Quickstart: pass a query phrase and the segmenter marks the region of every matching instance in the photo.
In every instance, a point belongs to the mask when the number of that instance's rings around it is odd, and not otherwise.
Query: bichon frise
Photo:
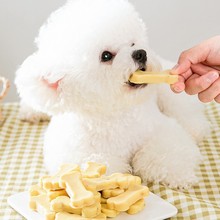
[[[94,161],[106,163],[110,172],[131,172],[142,177],[144,181],[162,182],[172,187],[188,187],[196,181],[195,170],[201,158],[197,143],[202,140],[209,129],[209,124],[203,113],[203,105],[188,96],[174,94],[167,85],[149,84],[145,86],[134,85],[128,82],[130,75],[138,69],[157,70],[161,69],[160,61],[148,46],[146,28],[133,6],[126,0],[70,0],[62,7],[51,15],[46,23],[40,30],[39,36],[36,40],[38,50],[26,59],[17,72],[15,81],[22,101],[37,110],[53,116],[45,135],[44,148],[44,159],[46,167],[50,172],[55,172],[58,166],[68,162],[82,164],[86,161]],[[162,60],[162,68],[168,68],[168,62],[165,67]]]

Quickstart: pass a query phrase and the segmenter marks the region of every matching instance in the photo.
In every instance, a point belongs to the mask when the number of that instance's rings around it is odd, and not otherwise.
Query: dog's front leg
[[[135,175],[140,175],[145,182],[160,182],[169,186],[173,188],[187,188],[194,184],[197,180],[195,173],[195,169],[200,159],[200,153],[194,141],[188,133],[178,124],[176,120],[169,118],[164,115],[160,115],[159,119],[157,120],[161,122],[154,129],[154,131],[148,139],[144,145],[135,155],[132,162],[133,167]]]

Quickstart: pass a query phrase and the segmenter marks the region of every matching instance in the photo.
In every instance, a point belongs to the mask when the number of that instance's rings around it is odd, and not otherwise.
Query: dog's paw
[[[32,123],[38,123],[42,121],[49,121],[50,119],[50,118],[47,114],[39,112],[36,111],[29,107],[20,107],[19,114],[18,116],[20,120]]]
[[[161,166],[161,168],[149,170],[146,170],[142,168],[139,170],[134,170],[134,172],[135,174],[140,176],[145,184],[151,182],[164,185],[170,188],[176,189],[180,189],[180,190],[184,189],[188,189],[197,184],[198,184],[198,179],[194,172],[175,172],[169,171],[165,168],[164,170]]]

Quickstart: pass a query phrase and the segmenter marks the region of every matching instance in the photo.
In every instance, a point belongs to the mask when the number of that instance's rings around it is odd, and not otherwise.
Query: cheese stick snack
[[[138,70],[132,74],[129,79],[130,82],[136,84],[140,84],[157,83],[164,83],[173,84],[177,82],[178,80],[178,75],[172,75],[170,74],[170,70],[167,70],[159,72],[151,72]]]

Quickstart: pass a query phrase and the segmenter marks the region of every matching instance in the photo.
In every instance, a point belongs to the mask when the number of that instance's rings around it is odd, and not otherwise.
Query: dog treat
[[[102,191],[102,197],[106,199],[108,199],[108,198],[117,196],[124,192],[124,190],[119,188],[115,188],[117,189],[107,189]]]
[[[82,209],[82,217],[91,218],[98,216],[100,213],[101,215],[101,205],[100,203],[96,203],[90,206],[87,206],[83,208]]]
[[[46,220],[54,220],[55,218],[55,212],[51,211],[50,208],[50,204],[46,194],[41,195],[35,196],[34,196],[30,198],[30,202],[29,205],[32,210],[36,211],[44,216]]]
[[[139,71],[134,72],[129,79],[130,82],[136,84],[140,84],[157,83],[164,83],[173,84],[177,82],[178,80],[178,75],[172,75],[170,74],[170,70],[167,70],[159,72],[150,72],[138,70]]]
[[[80,169],[78,165],[72,164],[65,164],[61,166],[57,173],[53,176],[46,176],[41,178],[42,185],[44,189],[49,190],[55,190],[62,189],[59,184],[60,178],[60,177],[66,173],[68,173],[72,171],[79,171]]]
[[[106,166],[104,165],[93,162],[87,162],[85,171],[82,173],[83,177],[91,178],[95,178],[99,177],[104,174],[106,173]]]
[[[108,204],[101,204],[101,209],[102,213],[103,213],[108,217],[114,218],[115,217],[118,215],[119,215],[120,212],[113,209],[109,209],[107,205]]]
[[[67,194],[66,190],[62,189],[60,190],[50,191],[49,190],[47,194],[50,201],[60,196],[67,196]]]
[[[114,189],[116,188],[127,189],[129,186],[142,183],[140,177],[129,175],[131,174],[126,174],[116,173],[109,176],[103,176],[99,178],[85,178],[84,177],[83,182],[87,189],[92,190],[101,191],[107,189]]]
[[[66,212],[74,214],[81,215],[82,211],[82,209],[73,208],[71,205],[71,202],[69,197],[67,196],[61,196],[59,197],[58,197],[52,201],[51,200],[50,208],[52,211],[59,212]]]
[[[39,182],[41,184],[31,186],[29,190],[30,200],[29,206],[33,210],[38,212],[47,220],[66,220],[79,219],[84,220],[99,219],[101,220],[107,217],[113,218],[120,214],[121,211],[125,211],[129,214],[135,214],[144,208],[144,199],[148,194],[148,189],[146,186],[142,186],[140,177],[129,174],[115,173],[109,176],[102,176],[106,173],[106,168],[104,165],[92,162],[88,162],[85,170],[81,170],[78,165],[64,164],[54,176],[45,176],[41,178]]]
[[[61,213],[57,213],[56,216],[55,220],[106,220],[106,215],[102,213],[97,216],[93,218],[86,218],[79,215],[67,213],[65,212],[59,212]]]
[[[145,203],[144,199],[141,199],[139,200],[132,205],[131,204],[130,208],[126,211],[127,213],[132,215],[137,213],[144,209]]]
[[[101,202],[100,200],[101,204],[107,204],[107,199],[103,198],[102,196],[101,198]]]
[[[44,194],[46,194],[46,192],[43,188],[42,190],[42,187],[37,184],[32,186],[29,188],[29,195],[32,196],[36,196]]]
[[[149,191],[147,187],[146,186],[138,185],[133,185],[135,186],[131,186],[127,191],[123,193],[118,196],[110,198],[107,200],[107,204],[108,208],[113,209],[119,211],[127,211],[131,205],[132,205],[136,202],[149,194]]]
[[[78,171],[74,171],[67,174],[65,174],[61,177],[62,187],[65,187],[67,192],[71,199],[72,205],[73,206],[77,208],[83,208],[81,207],[92,205],[94,202],[94,196],[92,192],[87,190],[86,189],[82,182],[82,176],[80,172]]]

